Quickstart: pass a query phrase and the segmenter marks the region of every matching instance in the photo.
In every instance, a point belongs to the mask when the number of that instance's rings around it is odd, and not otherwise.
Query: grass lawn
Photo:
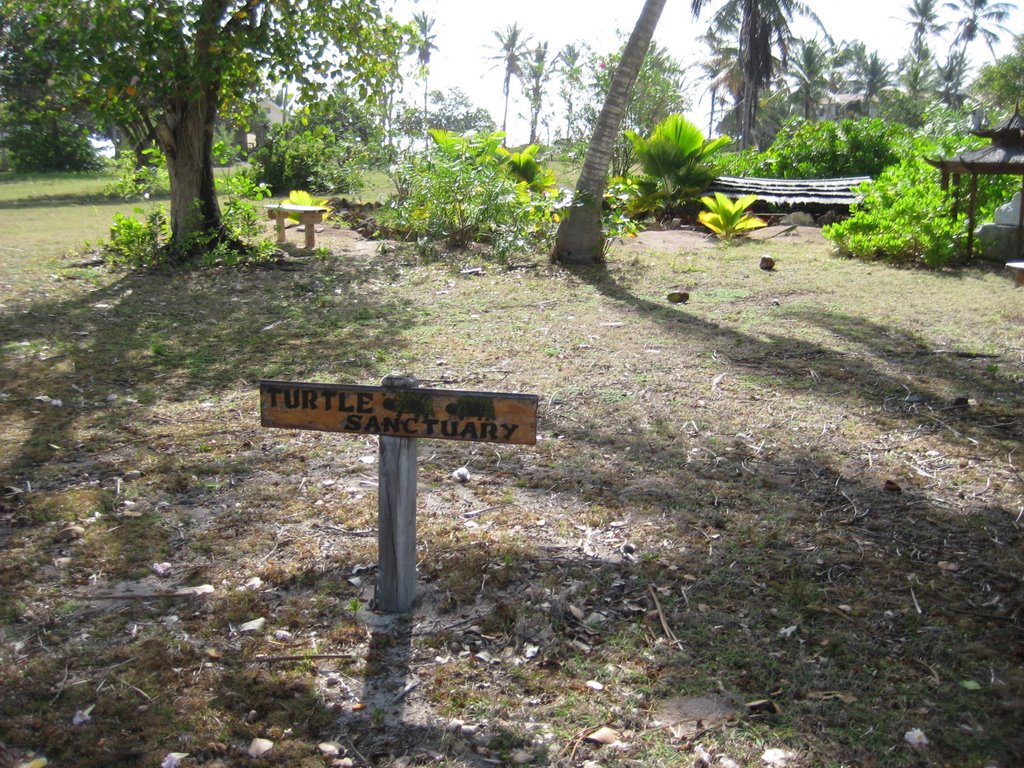
[[[1024,500],[1024,292],[998,271],[919,272],[837,258],[814,229],[724,248],[687,233],[648,233],[613,248],[607,269],[565,269],[525,255],[508,269],[473,251],[426,262],[398,244],[366,242],[338,229],[317,237],[327,250],[314,256],[292,249],[273,267],[176,273],[111,271],[93,262],[82,243],[103,237],[115,208],[80,195],[29,200],[38,184],[0,185],[0,731],[0,744],[63,766],[159,765],[169,753],[187,753],[182,766],[442,765],[661,766],[1014,766],[1024,763],[1024,632],[1021,628]],[[530,447],[420,440],[418,470],[418,597],[411,617],[387,617],[370,610],[377,554],[377,442],[373,437],[262,429],[258,412],[259,378],[370,384],[397,370],[438,388],[535,393],[541,398],[538,444]],[[685,305],[664,300],[676,288],[690,293]],[[762,253],[775,258],[774,272],[757,268]]]

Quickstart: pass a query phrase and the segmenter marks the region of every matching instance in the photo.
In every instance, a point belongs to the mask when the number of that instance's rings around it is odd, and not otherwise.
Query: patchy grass
[[[544,263],[461,275],[467,255],[425,262],[391,243],[382,248],[337,230],[324,233],[327,256],[290,255],[274,268],[190,273],[122,273],[58,262],[26,232],[14,244],[5,226],[0,247],[25,250],[7,266],[0,298],[0,486],[0,742],[64,765],[158,765],[169,752],[188,752],[184,765],[325,765],[316,745],[329,741],[356,765],[433,764],[648,765],[694,764],[700,754],[756,766],[767,749],[786,750],[795,766],[1012,766],[1024,760],[1021,602],[1023,296],[1004,275],[979,271],[927,274],[838,259],[810,234],[717,248],[685,234],[646,235],[614,250],[607,270],[567,270]],[[258,378],[371,383],[399,368],[436,387],[535,392],[543,398],[537,447],[421,441],[419,449],[419,603],[411,618],[382,617],[369,610],[376,558],[375,439],[259,428]],[[619,733],[619,744],[602,746],[585,738],[605,724]],[[214,588],[199,596],[152,597],[197,584]],[[261,759],[246,754],[256,736],[275,743]],[[929,741],[916,750],[903,737],[916,727]],[[713,699],[730,712],[721,718],[699,713]],[[664,301],[672,288],[690,292],[686,305]],[[778,262],[774,273],[757,269],[765,251]],[[462,465],[472,474],[466,485],[450,477]],[[665,723],[664,711],[698,713]]]

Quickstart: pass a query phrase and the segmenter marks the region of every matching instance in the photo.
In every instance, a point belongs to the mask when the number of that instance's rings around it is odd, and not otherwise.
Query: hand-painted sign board
[[[427,438],[528,445],[535,445],[538,399],[536,395],[491,393],[487,392],[290,382],[260,380],[261,424],[267,427],[378,435],[411,438]]]

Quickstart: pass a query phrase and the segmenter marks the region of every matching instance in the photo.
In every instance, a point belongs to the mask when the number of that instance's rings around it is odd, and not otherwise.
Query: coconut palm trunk
[[[645,0],[643,8],[617,67],[593,134],[576,187],[576,200],[568,216],[561,221],[557,234],[553,257],[556,261],[574,264],[594,264],[604,260],[604,238],[602,230],[602,204],[615,138],[619,131],[631,90],[647,53],[666,0]]]

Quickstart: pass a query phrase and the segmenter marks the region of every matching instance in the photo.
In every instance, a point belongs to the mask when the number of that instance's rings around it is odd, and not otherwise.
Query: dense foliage
[[[324,126],[295,133],[288,126],[277,126],[271,133],[268,142],[250,156],[251,167],[249,171],[254,181],[266,183],[274,194],[285,194],[294,189],[305,189],[324,194],[349,193],[359,188],[362,168],[360,149],[357,145],[337,139],[335,134]]]
[[[836,242],[842,252],[861,258],[884,260],[892,263],[940,268],[962,262],[966,249],[967,226],[966,203],[961,201],[957,217],[953,216],[952,196],[940,188],[938,171],[923,159],[943,157],[984,144],[985,140],[962,133],[947,134],[949,125],[935,126],[937,133],[924,134],[898,142],[893,147],[901,159],[887,168],[872,182],[862,186],[863,200],[851,208],[851,218],[823,229],[825,236]],[[991,220],[996,207],[1008,201],[1019,183],[1015,176],[979,176],[976,222]]]
[[[877,118],[849,119],[838,121],[811,121],[793,117],[784,124],[771,145],[764,152],[749,151],[726,157],[727,175],[791,179],[831,178],[859,176],[878,176],[885,168],[899,161],[899,150],[910,135],[910,130],[899,124],[887,123]]]
[[[643,137],[630,129],[625,132],[644,174],[635,179],[636,193],[631,204],[631,213],[638,214],[653,212],[663,217],[672,215],[676,208],[694,199],[708,187],[718,174],[718,166],[714,156],[732,140],[724,136],[708,141],[700,130],[682,115],[674,113],[657,125],[649,137]]]
[[[987,106],[1007,113],[1018,105],[1024,94],[1024,35],[1020,35],[1015,40],[1014,52],[982,68],[972,90]]]
[[[544,191],[538,191],[522,178],[525,169],[535,179],[546,179],[547,175],[537,163],[533,150],[527,148],[513,163],[513,153],[501,151],[502,133],[456,135],[441,131],[430,131],[435,145],[429,152],[411,155],[394,169],[394,177],[399,192],[381,212],[380,220],[384,228],[416,241],[425,252],[442,242],[454,247],[463,247],[474,242],[487,242],[498,259],[508,259],[514,252],[540,250],[553,233],[553,214],[554,198]]]
[[[171,237],[179,262],[199,257],[227,241],[212,173],[213,129],[226,104],[246,99],[264,87],[268,78],[299,83],[311,94],[333,85],[348,88],[364,103],[385,97],[397,74],[397,59],[405,38],[405,29],[391,19],[375,0],[311,0],[301,3],[207,0],[0,0],[0,20],[18,12],[31,21],[40,33],[16,41],[20,52],[39,69],[47,90],[84,107],[96,120],[148,143],[156,140],[166,157],[169,176]]]
[[[46,19],[40,19],[21,7],[0,5],[0,144],[9,150],[11,167],[20,172],[84,171],[97,169],[102,164],[90,141],[90,134],[95,132],[90,117],[80,106],[72,95],[53,88],[52,79],[58,74],[53,39],[46,31]]]

